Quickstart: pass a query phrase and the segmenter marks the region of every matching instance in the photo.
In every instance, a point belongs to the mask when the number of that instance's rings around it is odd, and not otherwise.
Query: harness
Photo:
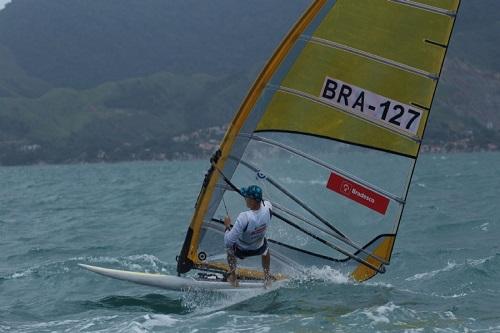
[[[262,255],[266,252],[268,247],[267,240],[268,239],[264,238],[264,242],[262,246],[257,249],[253,250],[244,250],[239,248],[235,243],[233,248],[234,254],[234,255],[240,259],[244,259],[247,257]]]

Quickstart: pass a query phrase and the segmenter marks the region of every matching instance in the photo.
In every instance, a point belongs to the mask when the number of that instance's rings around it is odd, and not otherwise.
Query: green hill
[[[95,88],[80,91],[72,89],[54,89],[39,98],[0,98],[0,160],[3,164],[60,163],[103,160],[115,161],[154,157],[171,158],[184,151],[188,154],[199,153],[195,146],[198,142],[175,143],[171,138],[186,133],[191,133],[197,129],[219,126],[230,121],[228,116],[243,97],[248,78],[241,75],[218,77],[206,75],[179,76],[169,73],[158,73],[151,76],[103,84]],[[99,156],[106,152],[106,158]]]

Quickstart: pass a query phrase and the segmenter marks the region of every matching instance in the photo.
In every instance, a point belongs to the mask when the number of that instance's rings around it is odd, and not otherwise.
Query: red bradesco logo
[[[327,183],[327,188],[344,196],[369,208],[385,215],[389,203],[389,199],[361,185],[332,172]]]

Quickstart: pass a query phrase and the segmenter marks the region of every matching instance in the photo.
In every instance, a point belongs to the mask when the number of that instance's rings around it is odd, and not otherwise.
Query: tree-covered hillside
[[[228,116],[243,97],[248,79],[241,75],[217,77],[204,74],[181,76],[168,73],[158,73],[151,76],[106,83],[87,90],[78,90],[67,88],[54,89],[38,98],[26,98],[20,97],[0,98],[0,160],[5,164],[26,164],[39,162],[64,163],[103,160],[114,161],[137,159],[164,158],[174,158],[179,155],[200,153],[199,145],[205,141],[196,140],[187,142],[172,140],[177,136],[212,127],[219,127],[229,121]]]

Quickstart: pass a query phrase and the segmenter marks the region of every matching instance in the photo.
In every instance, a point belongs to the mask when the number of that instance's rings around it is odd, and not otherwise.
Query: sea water
[[[418,162],[391,263],[386,272],[361,285],[353,282],[347,277],[328,267],[311,271],[306,277],[292,281],[284,287],[268,292],[261,290],[227,294],[210,292],[175,293],[105,278],[83,270],[76,265],[81,262],[138,271],[175,274],[176,257],[182,244],[204,173],[209,164],[205,161],[139,162],[134,163],[12,167],[0,167],[0,332],[333,332],[500,332],[500,153],[472,153],[445,155],[423,155]]]

